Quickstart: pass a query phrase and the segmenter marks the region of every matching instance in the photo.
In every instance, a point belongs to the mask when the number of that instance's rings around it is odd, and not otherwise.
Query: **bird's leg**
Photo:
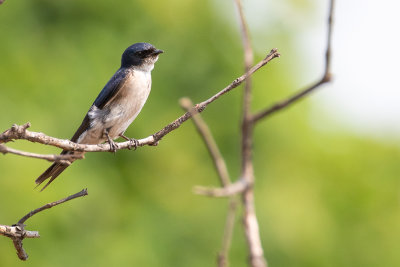
[[[110,138],[108,129],[106,129],[105,128],[104,133],[110,146],[110,152],[113,152],[115,154],[117,150],[118,147],[116,143]]]
[[[130,151],[133,146],[134,150],[136,150],[138,146],[138,141],[136,139],[127,137],[126,137],[122,132],[119,136],[124,139],[130,142],[130,146],[129,144],[128,148]]]

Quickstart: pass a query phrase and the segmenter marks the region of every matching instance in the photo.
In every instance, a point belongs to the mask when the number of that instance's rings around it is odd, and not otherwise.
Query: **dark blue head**
[[[163,53],[163,51],[157,49],[152,45],[148,43],[135,43],[129,47],[125,50],[122,56],[121,63],[121,67],[130,67],[135,66],[148,65],[148,64],[152,65],[157,61],[159,53]]]

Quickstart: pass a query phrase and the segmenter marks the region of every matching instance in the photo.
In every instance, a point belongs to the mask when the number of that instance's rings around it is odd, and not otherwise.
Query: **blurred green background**
[[[4,130],[16,123],[32,122],[31,130],[62,138],[70,138],[100,90],[119,66],[121,53],[134,42],[149,42],[166,51],[154,67],[152,93],[142,112],[127,132],[128,136],[140,138],[150,135],[183,113],[177,102],[180,97],[189,96],[195,103],[204,100],[242,74],[242,51],[236,11],[231,1],[169,1],[155,0],[121,1],[53,1],[49,0],[21,1],[7,0],[0,8],[0,126]],[[27,221],[29,230],[39,230],[41,239],[24,241],[24,246],[30,256],[27,264],[33,266],[214,266],[225,223],[227,200],[202,197],[192,194],[193,185],[219,186],[210,158],[190,121],[179,129],[165,137],[157,147],[146,147],[133,151],[87,154],[86,159],[75,163],[41,194],[34,189],[34,180],[49,166],[48,162],[11,155],[2,156],[0,163],[0,223],[11,225],[32,209],[87,188],[90,195],[44,212]],[[328,117],[319,117],[332,127],[327,131],[312,126],[309,115],[310,101],[304,101],[258,125],[255,132],[254,158],[256,179],[256,204],[264,250],[270,266],[400,266],[400,188],[398,176],[400,172],[398,140],[381,141],[352,134]],[[276,15],[262,31],[251,31],[257,47],[256,61],[260,59],[274,46],[284,55],[254,75],[254,110],[258,110],[300,88],[307,72],[298,45],[299,28],[326,21],[317,21],[314,1],[287,0],[304,23],[296,26]],[[226,159],[232,177],[237,177],[239,170],[239,118],[241,89],[238,88],[208,107],[204,114]],[[239,210],[230,255],[231,266],[247,266],[247,252]],[[0,266],[22,266],[9,239],[0,237]],[[19,140],[9,146],[29,151],[44,153],[60,153],[56,149]],[[312,62],[322,60],[322,48],[314,52]],[[313,73],[304,84],[313,82],[321,73]]]

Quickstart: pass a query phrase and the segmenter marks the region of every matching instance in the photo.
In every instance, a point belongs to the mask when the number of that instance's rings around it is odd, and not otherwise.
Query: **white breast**
[[[89,116],[91,120],[91,128],[80,136],[78,143],[95,144],[103,142],[107,139],[103,134],[105,129],[109,129],[109,136],[113,139],[118,138],[120,134],[123,134],[128,127],[138,115],[143,107],[149,95],[151,88],[151,72],[134,69],[132,69],[130,73],[131,77],[127,78],[125,84],[121,85],[122,86],[117,93],[103,109],[98,109],[94,106],[89,112]]]
[[[122,88],[121,92],[121,97],[117,98],[112,102],[110,104],[110,109],[111,111],[107,118],[105,122],[105,127],[112,127],[109,134],[112,139],[117,138],[121,134],[123,134],[128,127],[134,120],[138,115],[143,107],[149,95],[151,88],[151,76],[150,72],[146,72],[134,70],[132,72],[132,78],[127,80],[130,81]]]

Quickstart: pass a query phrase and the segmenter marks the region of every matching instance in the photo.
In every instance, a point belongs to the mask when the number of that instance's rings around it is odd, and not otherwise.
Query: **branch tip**
[[[236,195],[242,193],[246,190],[251,187],[247,181],[241,178],[235,182],[226,186],[218,188],[212,188],[201,186],[195,186],[192,191],[196,194],[201,195],[212,197],[228,197]]]
[[[63,203],[72,199],[88,195],[87,189],[83,189],[83,190],[75,194],[68,197],[45,205],[35,210],[30,212],[23,217],[15,224],[11,226],[4,225],[0,225],[0,235],[8,237],[12,240],[18,256],[23,261],[27,260],[28,256],[23,247],[23,243],[22,242],[24,238],[40,238],[39,232],[35,231],[30,231],[24,230],[25,226],[24,222],[35,214],[44,210]]]

